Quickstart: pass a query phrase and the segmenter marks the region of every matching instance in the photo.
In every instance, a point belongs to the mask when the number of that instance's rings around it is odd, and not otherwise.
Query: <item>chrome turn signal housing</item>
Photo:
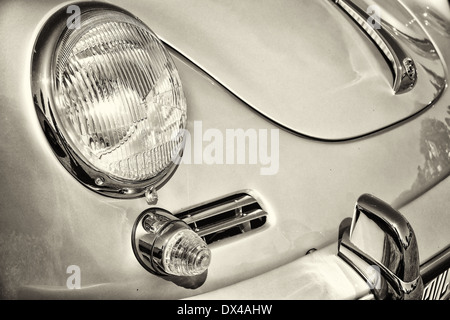
[[[206,272],[211,260],[211,252],[206,243],[184,222],[165,210],[158,208],[152,208],[146,210],[139,216],[134,225],[132,233],[132,245],[135,256],[141,265],[148,271],[154,274],[162,276],[170,275],[174,276],[187,277],[199,275]]]

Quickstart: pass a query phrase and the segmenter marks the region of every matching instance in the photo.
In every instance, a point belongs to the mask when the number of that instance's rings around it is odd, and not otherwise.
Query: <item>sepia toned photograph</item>
[[[175,300],[168,314],[201,316],[274,315],[282,311],[274,301],[327,300],[447,300],[450,296],[450,97],[450,1],[444,0],[156,0],[67,1],[0,0],[0,189],[0,300]]]

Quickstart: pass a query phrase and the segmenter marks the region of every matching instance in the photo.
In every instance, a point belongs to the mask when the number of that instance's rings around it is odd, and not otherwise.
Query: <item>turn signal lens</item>
[[[206,244],[196,233],[191,230],[185,229],[177,232],[170,238],[163,252],[163,258],[162,260],[165,271],[170,274],[181,276],[191,276],[201,274],[208,268],[210,263],[211,253]]]
[[[158,208],[154,208],[144,211],[138,218],[134,226],[132,240],[135,256],[144,268],[153,273],[163,275],[186,276],[195,276],[205,273],[211,262],[211,252],[206,243],[183,221],[177,218],[168,212]]]

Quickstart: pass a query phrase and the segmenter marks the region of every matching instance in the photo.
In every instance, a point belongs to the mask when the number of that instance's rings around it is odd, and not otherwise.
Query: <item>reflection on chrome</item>
[[[386,29],[381,27],[374,28],[372,24],[369,22],[371,18],[368,13],[356,5],[351,1],[339,0],[334,1],[359,24],[362,28],[371,38],[391,64],[394,75],[393,91],[397,94],[403,93],[410,90],[415,86],[417,79],[417,74],[414,60],[406,54],[402,48]]]
[[[168,211],[158,208],[150,208],[141,213],[135,222],[132,232],[132,245],[133,251],[137,260],[146,270],[153,274],[167,278],[167,279],[184,286],[188,283],[192,286],[196,287],[202,284],[206,277],[207,270],[211,260],[211,252],[206,243],[183,221],[177,218]]]
[[[376,299],[421,299],[424,284],[420,275],[420,262],[417,241],[412,227],[401,214],[386,203],[369,194],[363,194],[357,201],[351,226],[340,232],[342,237],[339,242],[339,250],[338,255],[358,272],[367,282]]]
[[[435,101],[441,94],[445,86],[445,74],[442,62],[433,44],[415,17],[399,2],[388,2],[379,4],[372,0],[333,0],[342,10],[352,18],[356,23],[371,39],[389,63],[394,76],[393,83],[393,89],[395,94],[407,93],[413,96],[415,101],[421,103],[423,107]],[[371,17],[365,9],[376,7],[380,26],[374,27],[370,22]]]

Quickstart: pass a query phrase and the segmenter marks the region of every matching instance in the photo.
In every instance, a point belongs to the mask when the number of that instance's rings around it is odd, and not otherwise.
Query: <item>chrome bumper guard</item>
[[[338,255],[365,279],[375,299],[399,299],[403,300],[418,299],[440,299],[448,297],[448,283],[445,284],[450,262],[450,247],[444,250],[421,266],[420,262],[416,236],[411,226],[405,217],[386,203],[369,194],[363,194],[357,201],[352,219],[345,219],[341,224],[339,232]]]

